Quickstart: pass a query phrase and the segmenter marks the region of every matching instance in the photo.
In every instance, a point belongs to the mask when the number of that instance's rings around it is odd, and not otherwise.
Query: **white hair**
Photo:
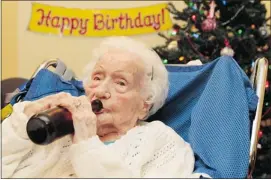
[[[144,81],[143,86],[144,97],[148,97],[145,102],[153,106],[152,107],[145,118],[146,119],[153,114],[159,110],[164,104],[168,94],[168,86],[169,88],[168,79],[168,73],[165,67],[160,58],[156,53],[156,52],[149,48],[144,44],[131,38],[123,36],[117,36],[113,37],[105,38],[96,49],[94,49],[92,54],[92,58],[88,65],[85,67],[84,72],[83,80],[84,84],[88,82],[94,67],[98,60],[112,48],[130,52],[139,56],[144,64],[146,77]]]

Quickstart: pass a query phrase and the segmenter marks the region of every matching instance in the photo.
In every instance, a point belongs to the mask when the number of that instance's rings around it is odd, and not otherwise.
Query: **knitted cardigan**
[[[68,135],[48,145],[37,145],[31,142],[28,137],[26,131],[27,116],[23,113],[24,105],[30,102],[25,101],[14,105],[14,112],[2,124],[2,177],[5,178],[97,178],[178,178],[199,177],[201,174],[193,174],[194,164],[194,155],[190,145],[183,140],[174,130],[164,124],[160,121],[154,121],[150,123],[142,123],[130,130],[118,140],[113,143],[106,145],[96,136],[90,138],[73,145],[71,135]]]

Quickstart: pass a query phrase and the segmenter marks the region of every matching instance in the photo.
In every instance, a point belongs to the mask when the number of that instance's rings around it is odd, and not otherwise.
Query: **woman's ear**
[[[140,120],[144,120],[145,116],[146,117],[152,106],[152,104],[148,103],[145,101],[144,100],[143,105],[140,112],[139,111],[139,115],[138,119]]]

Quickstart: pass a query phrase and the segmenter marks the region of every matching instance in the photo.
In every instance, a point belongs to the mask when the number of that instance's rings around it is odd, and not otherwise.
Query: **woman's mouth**
[[[105,109],[100,110],[99,112],[95,112],[96,115],[102,114],[108,111]]]

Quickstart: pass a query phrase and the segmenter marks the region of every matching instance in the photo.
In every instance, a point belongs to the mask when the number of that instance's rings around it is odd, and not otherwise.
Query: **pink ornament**
[[[206,20],[205,19],[201,25],[201,27],[204,32],[208,32],[216,29],[217,24],[214,13],[215,13],[215,6],[216,6],[213,0],[210,5],[210,10]]]
[[[206,21],[205,19],[201,25],[201,27],[204,32],[208,32],[216,29],[217,24],[215,19],[206,19]]]

